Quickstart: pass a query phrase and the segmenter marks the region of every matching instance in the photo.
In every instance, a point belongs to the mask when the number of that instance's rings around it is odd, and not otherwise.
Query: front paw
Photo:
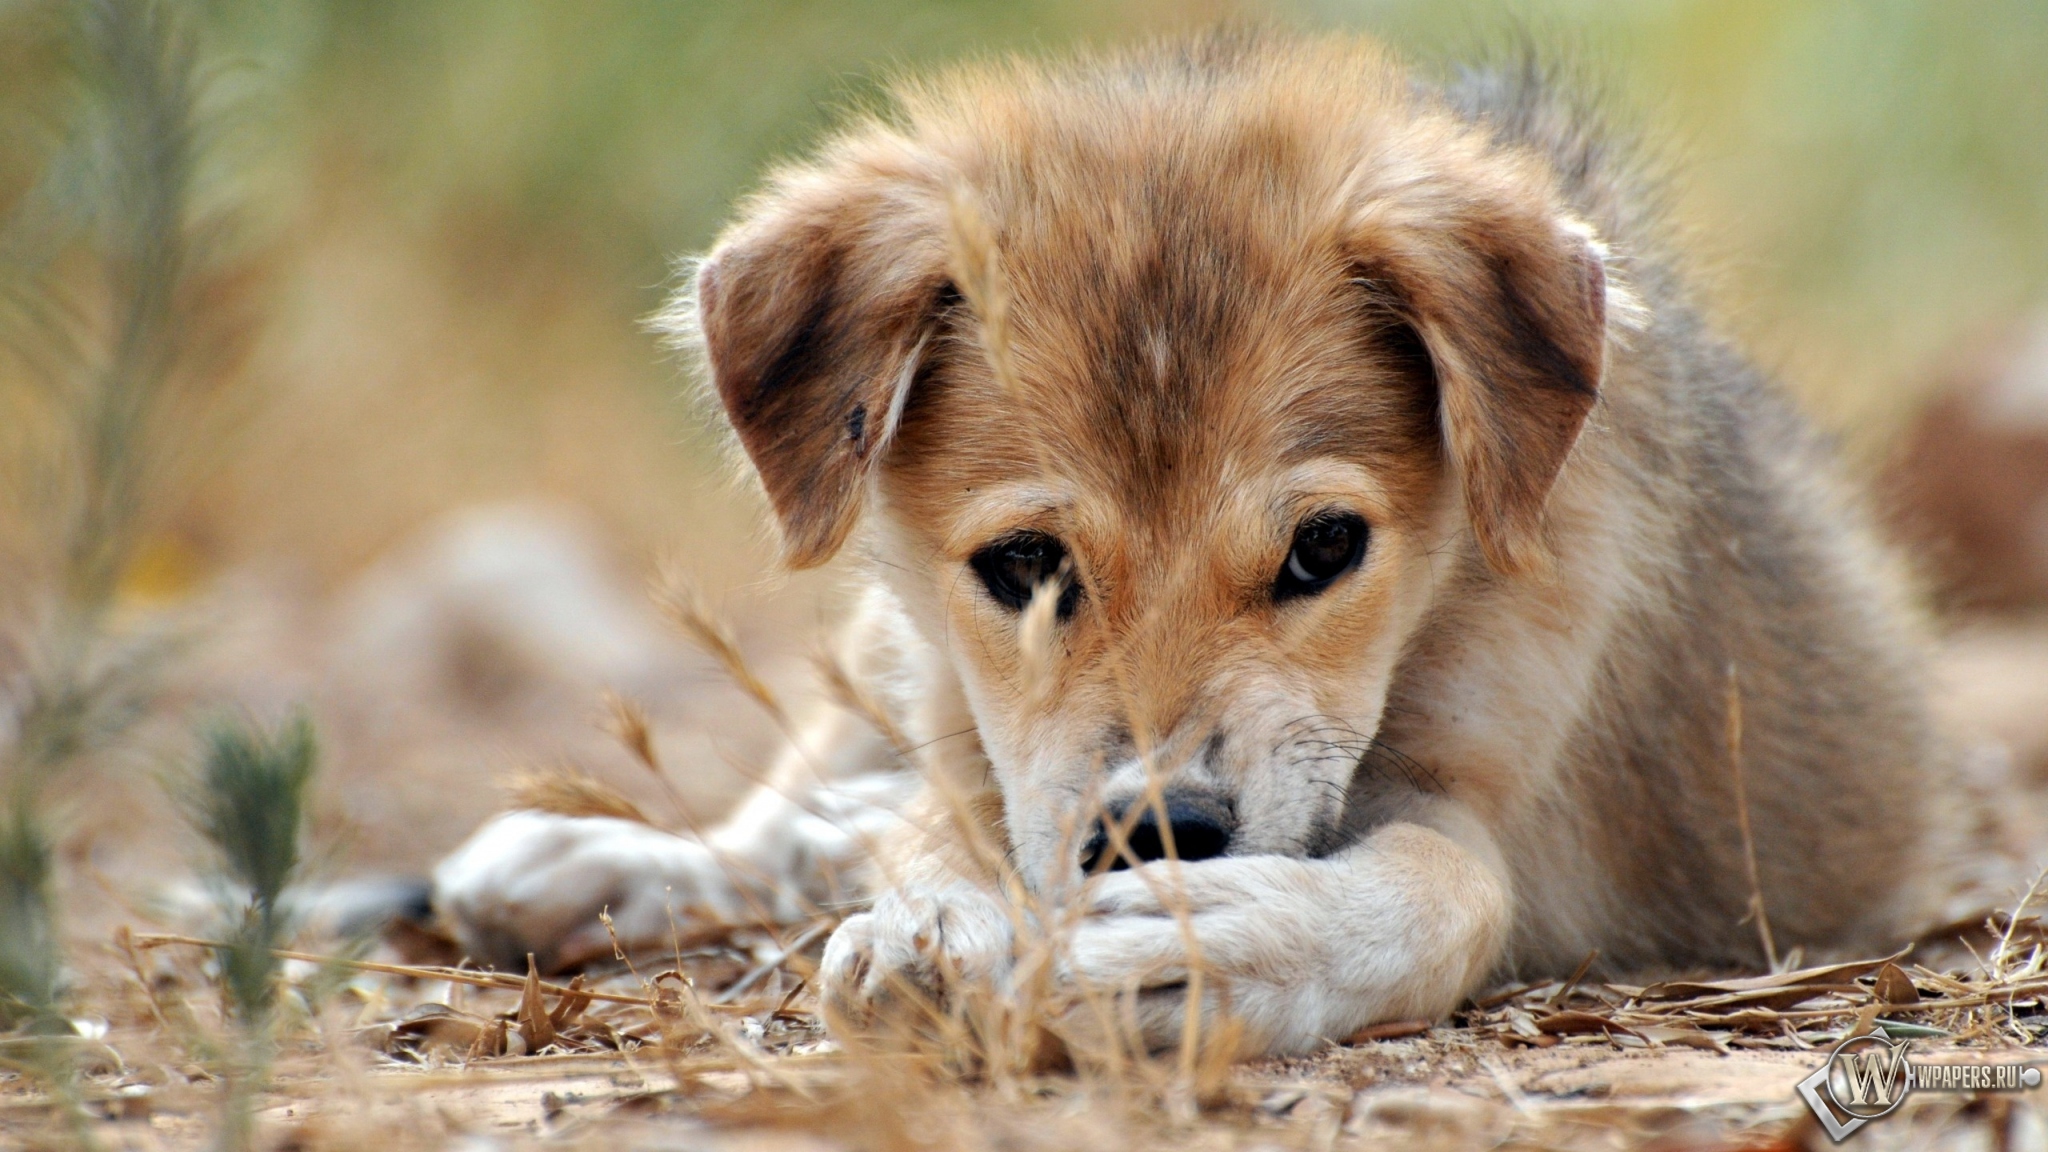
[[[1067,973],[1082,1002],[1069,1016],[1068,1030],[1084,1041],[1112,1021],[1127,1043],[1156,1051],[1183,1042],[1190,1000],[1197,1000],[1205,1043],[1230,1034],[1245,1051],[1284,1054],[1309,1050],[1325,1038],[1340,1039],[1393,1008],[1418,966],[1402,933],[1362,930],[1335,888],[1333,871],[1319,862],[1272,857],[1252,857],[1148,867],[1110,874],[1090,883],[1088,914],[1076,928],[1068,947]]]
[[[1088,911],[1068,942],[1067,973],[1077,989],[1124,1004],[1112,1018],[1137,1022],[1138,1040],[1154,1050],[1180,1042],[1192,992],[1199,979],[1203,1035],[1228,1016],[1241,1030],[1245,1049],[1278,1055],[1302,1052],[1378,1021],[1441,1019],[1489,972],[1505,938],[1509,904],[1504,884],[1442,836],[1426,829],[1395,826],[1378,835],[1365,851],[1339,858],[1242,857],[1146,866],[1090,881]]]
[[[1016,927],[1013,912],[1001,898],[965,882],[938,886],[892,890],[881,895],[870,911],[848,918],[829,939],[819,971],[825,1011],[835,1030],[870,1028],[883,1013],[908,1005],[939,1009],[967,988],[995,989],[1009,973],[1014,961]]]
[[[613,932],[627,948],[666,946],[674,933],[696,925],[751,920],[749,904],[726,864],[702,843],[626,820],[517,811],[493,818],[435,868],[433,902],[437,915],[474,959],[503,968],[522,971],[529,953],[545,971],[568,967],[611,954]],[[609,931],[598,917],[608,908],[613,925]]]

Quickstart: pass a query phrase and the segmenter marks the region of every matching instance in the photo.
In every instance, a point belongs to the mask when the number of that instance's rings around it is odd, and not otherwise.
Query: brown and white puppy
[[[1295,1052],[1379,1020],[1440,1017],[1488,978],[1567,971],[1597,948],[1604,969],[1760,963],[1730,737],[1730,677],[1740,687],[1740,757],[1760,890],[1780,949],[1888,948],[1926,923],[1965,827],[1946,755],[1927,719],[1916,625],[1890,564],[1786,400],[1691,310],[1632,173],[1570,108],[1523,75],[1431,89],[1368,43],[1219,36],[1096,59],[973,67],[898,88],[893,117],[854,124],[747,202],[666,319],[703,352],[710,382],[777,515],[790,564],[809,567],[856,546],[873,585],[849,649],[901,702],[925,772],[971,800],[1026,892],[1085,899],[1063,978],[1144,989],[1139,1018],[1155,1043],[1178,1037],[1190,940],[1168,905],[1184,897],[1200,955],[1259,1049]],[[667,939],[669,912],[740,917],[746,898],[793,910],[888,817],[890,784],[792,797],[817,773],[846,779],[901,763],[859,720],[832,714],[708,845],[608,822],[518,812],[487,827],[440,870],[438,907],[476,947],[575,957],[600,945],[592,914],[607,902],[624,934]],[[888,889],[835,933],[824,957],[828,993],[849,1009],[938,969],[998,979],[1012,962],[1016,919],[936,821],[910,819]],[[1095,812],[1132,816],[1151,775],[1161,786],[1119,861],[1177,852],[1185,863],[1084,876]]]

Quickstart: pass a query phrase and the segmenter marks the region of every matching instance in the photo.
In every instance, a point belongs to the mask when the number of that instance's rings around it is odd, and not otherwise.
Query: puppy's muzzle
[[[1236,825],[1234,809],[1226,799],[1205,791],[1170,788],[1162,796],[1174,856],[1183,861],[1198,861],[1224,855]],[[1134,806],[1141,809],[1134,823],[1129,823],[1128,854],[1114,851],[1105,822],[1097,821],[1081,852],[1081,863],[1085,872],[1125,870],[1133,857],[1139,864],[1168,858],[1167,836],[1162,836],[1157,807],[1142,797],[1108,805],[1104,818],[1124,827]]]

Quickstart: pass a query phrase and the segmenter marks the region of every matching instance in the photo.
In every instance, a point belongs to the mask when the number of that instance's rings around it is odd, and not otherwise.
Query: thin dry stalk
[[[1763,952],[1772,971],[1781,971],[1780,958],[1775,947],[1762,892],[1748,805],[1742,750],[1743,721],[1741,692],[1738,669],[1732,662],[1728,669],[1726,696],[1726,734],[1747,880],[1750,888],[1749,918],[1755,922]]]
[[[710,606],[699,588],[685,576],[672,568],[664,567],[652,585],[652,596],[658,608],[692,643],[716,661],[726,676],[773,719],[786,735],[795,737],[789,714],[768,684],[753,672],[730,630]]]
[[[954,281],[980,320],[979,333],[981,346],[999,386],[1014,399],[1022,398],[1022,384],[1016,369],[1009,316],[1011,295],[999,258],[995,232],[984,215],[971,188],[957,183],[949,193],[949,257]]]
[[[2043,883],[2048,881],[2048,871],[2042,871],[2032,880],[2007,918],[1992,956],[1987,974],[1995,979],[2004,977],[2010,969],[2010,955],[2014,933],[2026,917],[2027,910],[2039,896]],[[2037,957],[2041,949],[2037,943],[2035,951]]]
[[[661,613],[696,646],[714,659],[726,677],[767,713],[791,748],[803,756],[814,785],[822,787],[827,781],[812,760],[789,713],[771,687],[751,668],[729,627],[711,607],[694,582],[672,566],[663,565],[650,585],[650,593]],[[719,854],[716,858],[751,911],[759,917],[761,926],[772,931],[778,920],[763,907],[749,887],[732,874],[742,864]],[[825,820],[826,816],[779,781],[769,781],[731,758],[727,760],[751,782],[776,789],[792,803]],[[677,802],[678,811],[692,835],[708,844],[705,830],[687,806]],[[645,743],[647,761],[663,778],[649,736]],[[756,869],[746,869],[758,881],[766,880],[771,886],[778,878],[761,876]]]
[[[1019,620],[1017,633],[1020,659],[1020,676],[1027,707],[1035,709],[1043,704],[1051,685],[1058,606],[1064,594],[1067,565],[1062,564],[1061,576],[1038,584]]]
[[[785,879],[767,873],[749,863],[714,851],[714,858],[759,922],[759,926],[774,934],[780,920],[761,904],[754,889],[741,882],[743,878],[764,891],[773,891]],[[765,777],[738,759],[719,748],[720,758],[739,775],[758,787],[777,788],[779,794],[811,815],[823,820],[829,820],[828,816],[801,796],[779,788],[778,782]],[[686,826],[691,836],[709,846],[708,829],[686,812]],[[812,916],[828,914],[824,909],[808,906],[803,911]],[[876,855],[872,845],[864,845],[871,855]]]
[[[609,785],[587,774],[565,768],[548,771],[529,771],[516,774],[506,784],[509,805],[514,808],[572,817],[601,817],[619,819],[654,826],[654,822],[630,799]]]
[[[601,695],[605,711],[605,729],[623,745],[635,761],[652,776],[684,823],[692,823],[692,813],[680,790],[670,776],[655,747],[651,723],[639,702],[607,688]]]
[[[1179,1112],[1187,1112],[1205,1092],[1202,1070],[1214,1061],[1203,1055],[1202,1014],[1209,977],[1180,875],[1180,859],[1165,806],[1161,749],[1156,738],[1157,726],[1151,722],[1147,696],[1138,689],[1139,677],[1120,656],[1110,664],[1127,709],[1139,759],[1145,771],[1144,803],[1133,805],[1120,825],[1110,833],[1112,842],[1119,854],[1129,851],[1125,838],[1145,812],[1150,812],[1157,823],[1165,856],[1166,878],[1163,883],[1143,868],[1136,872],[1174,918],[1187,953],[1186,1007],[1178,1051],[1176,1087],[1169,1098]],[[1234,1049],[1242,1024],[1228,1019],[1228,988],[1223,986],[1221,999],[1226,1009],[1220,1017],[1232,1037],[1228,1045]],[[1187,559],[1182,559],[1167,577],[1169,587],[1177,586],[1190,577]],[[1158,596],[1147,607],[1141,632],[1172,597]]]
[[[692,582],[673,567],[664,566],[652,585],[652,595],[663,613],[685,636],[714,659],[728,679],[767,713],[791,749],[802,759],[813,787],[824,788],[829,782],[813,759],[800,731],[779,698],[748,662],[729,629]],[[770,788],[810,814],[830,822],[830,817],[812,805],[792,782],[769,779],[729,756],[725,759],[750,783]],[[681,811],[693,835],[704,840],[704,831],[685,808]],[[883,859],[871,843],[862,844],[872,858]]]
[[[862,720],[887,741],[895,755],[909,767],[917,763],[917,750],[895,719],[882,704],[878,697],[854,676],[837,654],[829,650],[821,650],[813,655],[813,664],[833,703]]]
[[[975,192],[962,181],[949,188],[948,211],[949,272],[978,321],[978,340],[997,385],[1014,404],[1022,406],[1027,398],[1017,361],[1011,313],[1013,294],[1001,263],[996,231],[984,213]],[[1035,421],[1019,420],[1016,428],[1036,457],[1040,473],[1048,478],[1057,475],[1051,452],[1036,431]],[[1071,576],[1089,596],[1095,595],[1095,586],[1082,558],[1070,554]]]
[[[1158,827],[1168,875],[1163,885],[1147,881],[1175,920],[1186,951],[1187,972],[1181,1036],[1178,1047],[1175,1090],[1169,1094],[1169,1104],[1186,1119],[1191,1120],[1200,1093],[1201,1047],[1202,1040],[1201,1021],[1205,1002],[1206,964],[1192,921],[1192,914],[1181,875],[1181,864],[1164,797],[1164,774],[1158,770],[1156,757],[1147,754],[1145,805],[1151,809]],[[1142,868],[1137,874],[1147,876]]]
[[[523,991],[527,984],[526,978],[502,973],[481,972],[436,965],[410,965],[385,963],[283,949],[272,949],[269,953],[277,959],[302,961],[321,965],[426,980],[444,981],[483,988]],[[190,947],[218,950],[228,946],[223,942],[176,934],[134,934],[130,938],[135,949],[143,951],[170,946]],[[656,1003],[651,998],[570,988],[542,981],[539,985],[541,991],[562,995],[586,996],[593,1000],[650,1007]]]

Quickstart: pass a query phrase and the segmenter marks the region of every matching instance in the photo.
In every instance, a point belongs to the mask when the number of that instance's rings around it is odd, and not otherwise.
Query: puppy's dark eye
[[[970,564],[992,597],[1009,609],[1020,611],[1029,604],[1037,588],[1043,583],[1058,582],[1060,586],[1056,613],[1061,620],[1070,617],[1078,600],[1080,588],[1073,580],[1065,546],[1057,538],[1041,532],[1021,532],[1000,539],[984,547],[971,557]]]
[[[1359,562],[1364,553],[1369,533],[1365,521],[1354,513],[1332,513],[1315,514],[1297,527],[1290,551],[1274,586],[1275,599],[1318,594]]]

